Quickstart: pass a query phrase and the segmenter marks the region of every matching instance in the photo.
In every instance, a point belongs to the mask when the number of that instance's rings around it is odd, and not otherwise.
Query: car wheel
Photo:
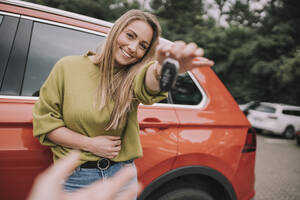
[[[295,136],[295,131],[293,127],[289,126],[285,129],[285,130],[283,134],[284,137],[288,139],[293,139]]]
[[[158,190],[151,195],[147,200],[216,200],[216,198],[208,191],[212,190],[209,185],[205,184],[197,183],[193,183],[193,181],[173,181],[175,182],[170,182],[164,185]]]
[[[214,200],[214,199],[211,195],[204,191],[198,189],[190,188],[180,188],[182,189],[177,189],[169,192],[158,198],[158,200]]]

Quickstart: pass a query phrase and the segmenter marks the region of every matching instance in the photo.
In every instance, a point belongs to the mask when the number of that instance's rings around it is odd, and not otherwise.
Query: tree
[[[297,80],[300,80],[299,67],[299,54],[300,40],[298,36],[298,32],[300,28],[300,15],[298,11],[300,4],[300,2],[296,0],[271,0],[267,7],[266,16],[262,22],[263,26],[259,28],[260,39],[256,49],[256,54],[259,60],[252,68],[252,72],[257,75],[264,74],[270,79],[268,87],[266,89],[269,95],[268,100],[283,103],[299,105],[300,99],[300,89],[297,85]]]
[[[236,0],[231,6],[230,10],[226,13],[228,15],[227,20],[227,21],[229,24],[240,25],[248,27],[252,27],[260,25],[261,17],[262,10],[251,10],[250,7],[250,0]]]
[[[203,23],[203,19],[202,15],[204,14],[202,0],[191,0],[187,3],[186,1],[170,0],[151,0],[150,5],[153,12],[158,18],[163,30],[162,35],[166,38],[172,40],[184,40],[189,41],[193,40],[191,31],[193,31],[193,26],[199,25]]]
[[[229,13],[235,13],[232,17],[227,18],[229,26],[225,28],[211,28],[207,37],[202,37],[206,34],[200,36],[207,44],[205,49],[207,49],[211,58],[217,63],[213,68],[218,74],[222,80],[236,99],[241,102],[255,100],[275,102],[298,105],[300,104],[300,88],[296,86],[299,79],[299,39],[298,34],[300,22],[300,15],[297,9],[300,5],[300,2],[295,0],[272,0],[266,6],[265,17],[260,19],[258,23],[245,23],[246,15],[241,14],[243,9],[239,9],[237,13],[237,5],[242,6],[241,2],[237,1],[235,5],[231,7]],[[245,5],[244,13],[247,13],[248,7]]]

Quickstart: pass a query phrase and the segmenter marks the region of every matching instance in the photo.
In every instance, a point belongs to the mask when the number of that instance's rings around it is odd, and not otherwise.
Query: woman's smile
[[[128,53],[122,48],[120,46],[120,48],[122,52],[126,57],[130,58],[135,57],[133,56]]]

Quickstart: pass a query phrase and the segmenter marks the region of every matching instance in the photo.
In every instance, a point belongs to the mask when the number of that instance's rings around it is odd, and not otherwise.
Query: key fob
[[[179,64],[178,61],[170,58],[166,58],[168,59],[165,59],[162,65],[161,75],[160,79],[160,83],[159,83],[161,91],[167,92],[168,91],[174,86],[178,73],[179,68]]]

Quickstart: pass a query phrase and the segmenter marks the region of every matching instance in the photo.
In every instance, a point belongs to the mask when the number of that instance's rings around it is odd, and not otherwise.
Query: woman
[[[186,44],[180,40],[171,45],[158,45],[160,32],[160,27],[156,18],[151,14],[137,10],[131,10],[119,18],[110,31],[101,52],[95,54],[89,53],[83,56],[67,56],[57,62],[46,81],[41,88],[39,101],[34,106],[33,115],[34,134],[42,144],[50,146],[54,156],[54,161],[65,156],[73,149],[81,150],[81,160],[80,165],[65,183],[65,190],[73,190],[83,187],[103,178],[110,177],[123,167],[127,165],[134,165],[133,160],[143,155],[139,137],[139,129],[137,117],[137,110],[139,103],[150,104],[161,101],[168,96],[159,90],[159,79],[162,62],[167,56],[178,60],[181,67],[179,72],[184,72],[195,67],[207,66],[214,64],[207,59],[203,58],[203,50],[193,43]]]

